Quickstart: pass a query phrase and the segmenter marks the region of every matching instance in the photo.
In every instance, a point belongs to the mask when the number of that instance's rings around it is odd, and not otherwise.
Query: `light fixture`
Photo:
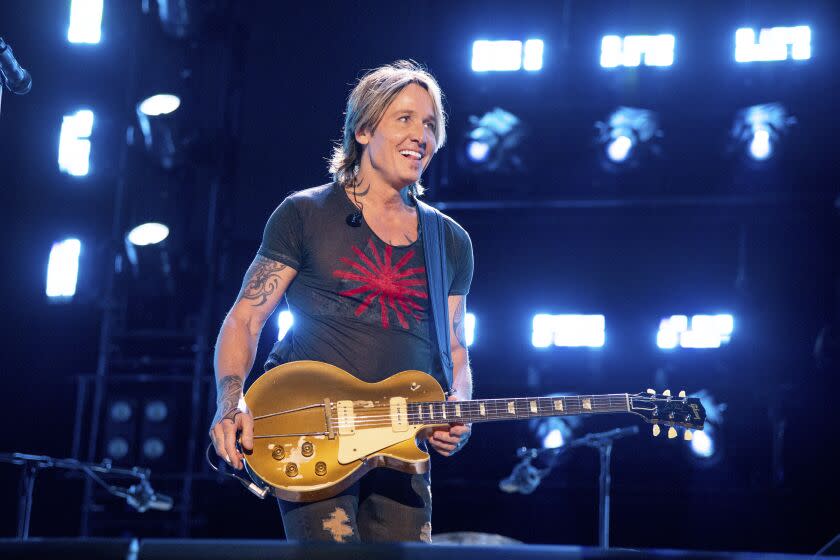
[[[103,0],[71,0],[70,7],[70,17],[67,35],[67,39],[70,43],[79,44],[98,44],[101,39],[101,26],[103,10]]]
[[[662,67],[671,66],[674,60],[675,38],[673,34],[662,34],[658,35],[630,35],[623,37],[615,35],[610,35],[602,37],[600,65],[605,68],[614,68],[619,66],[630,67],[637,67],[641,65]]]
[[[642,108],[619,107],[603,122],[594,123],[597,131],[596,141],[602,146],[601,157],[604,170],[615,172],[637,165],[640,160],[639,151],[656,152],[657,148],[655,141],[662,136],[662,132],[658,127],[658,116],[653,112]]]
[[[537,348],[546,348],[551,346],[566,347],[579,347],[602,348],[605,343],[605,315],[560,314],[562,315],[538,314],[533,317],[532,328],[532,345]]]
[[[76,292],[79,268],[79,260],[82,246],[80,240],[72,238],[54,243],[51,249],[47,268],[46,295],[53,301],[57,300],[66,301],[72,299]]]
[[[72,176],[85,176],[89,173],[90,165],[91,143],[90,139],[94,122],[94,113],[86,108],[63,117],[60,133],[58,153],[58,164],[60,171]]]
[[[756,41],[756,32],[751,28],[741,28],[736,31],[735,38],[735,59],[738,63],[781,61],[789,59],[798,60],[808,60],[811,56],[811,30],[809,26],[796,26],[794,27],[784,27],[762,28],[758,34],[758,41]]]
[[[657,345],[660,349],[669,350],[679,347],[684,348],[706,349],[717,348],[730,342],[734,327],[734,320],[731,314],[717,314],[715,315],[695,315],[690,318],[685,315],[674,315],[660,320],[659,330],[657,334]]]
[[[796,119],[788,114],[784,106],[780,103],[769,103],[752,106],[739,111],[735,119],[731,135],[737,149],[743,149],[745,154],[753,161],[759,164],[772,158],[777,150],[777,145],[782,136],[788,128],[796,123]]]
[[[464,167],[471,170],[484,172],[503,171],[519,171],[523,168],[521,160],[516,152],[524,135],[524,128],[520,119],[513,114],[503,109],[497,107],[480,117],[474,116],[469,116],[469,129],[465,137],[462,151],[458,158]]]

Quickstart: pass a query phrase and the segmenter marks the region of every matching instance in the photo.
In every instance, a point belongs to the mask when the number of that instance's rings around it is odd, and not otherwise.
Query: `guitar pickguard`
[[[361,459],[384,449],[392,445],[414,438],[417,431],[422,426],[418,425],[412,425],[405,431],[396,431],[390,426],[357,430],[350,435],[339,435],[337,461],[342,464],[348,464]]]

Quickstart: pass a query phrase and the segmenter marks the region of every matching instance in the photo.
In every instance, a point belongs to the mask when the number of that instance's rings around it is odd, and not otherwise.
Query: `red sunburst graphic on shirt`
[[[425,274],[425,267],[404,268],[415,255],[415,250],[410,250],[397,262],[392,265],[393,246],[386,245],[382,256],[369,238],[368,245],[372,254],[373,260],[357,247],[353,245],[352,249],[359,262],[341,256],[340,261],[346,265],[350,266],[353,270],[336,270],[332,273],[335,277],[362,283],[358,287],[340,292],[339,295],[351,297],[367,293],[362,302],[356,307],[355,316],[360,316],[379,297],[382,328],[389,328],[389,310],[394,312],[402,329],[408,329],[409,325],[406,314],[417,320],[421,319],[419,312],[423,309],[413,298],[427,299],[427,293],[416,288],[425,284],[425,278],[416,276]]]

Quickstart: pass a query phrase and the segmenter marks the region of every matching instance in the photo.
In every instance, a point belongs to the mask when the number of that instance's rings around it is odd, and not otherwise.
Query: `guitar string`
[[[482,403],[486,411],[501,412],[508,415],[509,404],[512,400],[515,406],[536,401],[539,408],[544,408],[549,400],[551,404],[550,411],[555,412],[554,403],[562,399],[553,397],[532,397],[528,398],[504,399],[481,399],[465,401],[412,401],[405,403],[409,407],[425,407],[445,404],[453,412],[457,404],[463,409],[480,411]],[[627,394],[606,395],[580,396],[580,399],[589,400],[593,407],[605,405],[609,406],[620,405],[626,408]],[[366,418],[391,418],[391,405],[381,405],[370,407],[362,407],[357,414]],[[575,402],[578,397],[566,397],[563,401],[563,408],[567,410],[577,409],[587,410],[582,403]],[[282,411],[261,414],[260,416],[280,415]],[[558,411],[557,416],[563,415],[563,411]],[[367,414],[371,412],[377,412],[382,414]],[[334,404],[330,411],[335,412]],[[620,399],[620,403],[614,401]],[[550,410],[542,410],[546,413]]]

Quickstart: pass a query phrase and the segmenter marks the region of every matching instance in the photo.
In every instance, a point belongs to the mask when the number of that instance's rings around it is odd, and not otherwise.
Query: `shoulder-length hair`
[[[335,145],[329,163],[329,172],[333,175],[333,180],[346,188],[355,184],[364,148],[355,138],[355,131],[366,128],[373,131],[379,123],[389,105],[402,90],[410,84],[415,83],[427,90],[433,102],[437,124],[435,133],[436,139],[435,153],[444,145],[446,138],[446,116],[443,109],[442,94],[439,84],[434,77],[417,63],[411,60],[401,60],[369,71],[359,80],[349,95],[345,115],[342,141]],[[423,195],[424,189],[419,181],[411,186],[414,196]]]

